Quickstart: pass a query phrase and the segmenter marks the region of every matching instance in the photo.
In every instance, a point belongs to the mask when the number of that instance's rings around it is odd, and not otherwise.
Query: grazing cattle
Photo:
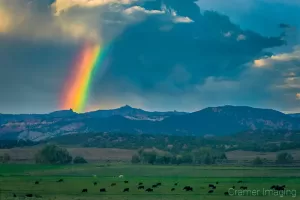
[[[219,182],[216,182],[216,184],[219,184]]]
[[[35,181],[35,184],[39,184],[39,181]]]
[[[86,189],[82,189],[82,193],[87,192],[89,191]]]
[[[176,186],[179,184],[177,183],[173,184]]]
[[[213,193],[214,190],[209,190],[208,193]]]
[[[187,191],[193,191],[193,188],[191,187],[186,188],[188,189],[184,189]]]
[[[216,189],[216,186],[212,186],[214,187],[211,187],[211,189]]]
[[[150,192],[153,192],[153,189],[149,188],[144,191]]]
[[[33,194],[27,194],[24,196],[29,197],[33,197]]]
[[[186,189],[190,188],[190,186],[186,186],[182,189],[184,190],[188,190]]]
[[[116,186],[116,183],[112,183],[111,186]]]
[[[208,187],[216,187],[212,184],[209,184]]]
[[[129,188],[126,188],[122,191],[125,192],[129,192]]]
[[[56,182],[64,182],[64,180],[62,179],[60,179]]]
[[[155,185],[160,186],[162,185],[162,184],[160,182]]]
[[[92,183],[94,184],[95,187],[97,184],[97,182]]]
[[[106,189],[105,188],[101,188],[100,191],[101,192],[106,192]]]
[[[229,196],[229,193],[228,192],[224,192],[225,197],[226,196]]]
[[[129,181],[124,181],[124,183],[129,183]]]
[[[143,185],[143,183],[141,182],[139,182],[138,185]]]
[[[175,188],[172,188],[171,191],[175,191]]]
[[[119,178],[123,178],[124,176],[123,175],[119,175]]]
[[[17,197],[15,193],[13,193],[13,197]]]
[[[273,185],[273,187],[272,185],[270,189],[275,189],[276,187],[276,185]]]
[[[144,189],[144,185],[143,187],[142,185],[137,188],[139,189]]]
[[[274,189],[278,191],[282,191],[286,189],[285,188],[281,186],[276,185]]]
[[[235,186],[232,186],[233,189],[235,189]]]
[[[157,188],[157,187],[156,183],[155,185],[152,185],[152,188]]]
[[[238,183],[242,183],[241,179],[240,181],[236,182]]]

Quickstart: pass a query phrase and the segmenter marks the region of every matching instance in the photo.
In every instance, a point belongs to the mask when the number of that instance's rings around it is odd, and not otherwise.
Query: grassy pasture
[[[286,194],[283,198],[275,194],[263,194],[263,189],[269,189],[273,184],[286,185],[288,190],[296,192],[300,190],[300,174],[298,168],[270,168],[214,167],[192,166],[168,166],[130,165],[112,164],[111,166],[103,165],[82,165],[58,166],[36,165],[22,165],[10,164],[8,165],[0,165],[0,174],[1,200],[11,199],[24,199],[25,193],[30,193],[41,195],[43,199],[52,200],[56,199],[63,200],[71,199],[78,200],[92,200],[96,199],[111,200],[139,200],[143,199],[148,200],[182,200],[189,199],[194,200],[203,199],[212,200],[235,199],[241,199],[245,200],[252,199],[270,200],[277,199],[297,199],[298,197],[293,198],[292,193]],[[247,193],[228,196],[224,196],[224,192],[233,186],[237,188],[241,186],[248,186],[249,191],[260,190],[254,195]],[[158,182],[162,183],[162,187],[154,188],[154,193],[148,193],[143,190],[138,190],[136,184],[143,181],[144,186],[147,188]],[[212,194],[208,194],[208,184],[213,183],[218,187]],[[187,185],[192,186],[194,190],[193,192],[186,192],[181,189]],[[107,193],[100,193],[98,188],[106,188]],[[62,177],[66,181],[62,183],[55,182]],[[123,193],[123,189],[128,187],[131,190],[127,193]],[[87,188],[89,193],[81,193],[82,188]],[[41,180],[39,185],[33,184],[37,180]],[[120,174],[124,175],[124,178],[117,178]],[[92,185],[94,181],[98,182],[97,186]],[[116,186],[110,187],[111,183],[116,183]],[[124,184],[124,180],[129,180],[128,184]],[[236,183],[241,179],[244,183]],[[13,195],[14,192],[18,197],[14,198]],[[170,191],[174,187],[176,191]],[[92,176],[97,174],[97,178]],[[221,182],[216,185],[216,181]],[[173,185],[178,182],[178,186]]]

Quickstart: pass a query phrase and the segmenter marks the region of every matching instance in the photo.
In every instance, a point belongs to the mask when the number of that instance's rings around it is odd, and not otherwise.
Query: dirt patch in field
[[[227,152],[226,155],[229,161],[230,160],[248,160],[250,161],[254,159],[258,156],[258,157],[267,159],[268,160],[276,160],[276,157],[278,153],[284,152],[288,152],[295,158],[293,159],[299,161],[300,159],[300,150],[291,150],[276,152],[261,152],[247,151],[237,150],[235,151]]]
[[[136,151],[132,150],[117,149],[103,148],[67,148],[70,153],[73,157],[78,156],[83,156],[84,158],[90,162],[94,162],[107,160],[114,161],[130,161],[132,156]],[[4,149],[0,149],[0,155],[4,153],[8,153],[10,155],[12,163],[13,162],[26,162],[30,163],[34,162],[34,157],[35,155],[41,147],[35,147],[37,148],[31,147],[33,148],[20,148]]]

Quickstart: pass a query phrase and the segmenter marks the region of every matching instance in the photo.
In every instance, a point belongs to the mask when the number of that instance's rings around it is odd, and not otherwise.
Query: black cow
[[[235,189],[235,186],[232,186],[233,189]]]
[[[39,184],[39,181],[35,181],[35,184]]]
[[[143,187],[142,185],[137,188],[139,189],[144,189],[144,185]]]
[[[224,192],[225,197],[226,196],[229,196],[229,193],[228,192]]]
[[[94,182],[93,185],[96,186],[97,184],[97,182]]]
[[[82,193],[84,193],[88,192],[88,189],[82,189]]]
[[[182,189],[184,190],[188,189],[190,186],[186,186]]]
[[[219,184],[219,182],[216,182],[216,184]]]
[[[101,192],[106,192],[106,189],[105,188],[101,188],[100,191]]]
[[[172,188],[171,191],[175,191],[175,188]]]
[[[242,183],[241,179],[240,181],[236,182],[238,183]]]
[[[126,188],[122,191],[125,192],[129,192],[129,188]]]
[[[212,184],[209,184],[208,187],[216,187]]]
[[[160,182],[155,185],[160,186],[162,185],[162,184]]]
[[[285,189],[285,188],[281,186],[277,186],[276,185],[275,190],[280,191],[286,190]]]
[[[194,188],[190,187],[185,190],[187,191],[193,191],[193,189]]]
[[[60,179],[56,182],[64,182],[64,180],[62,179]]]
[[[112,183],[111,186],[116,186],[116,183]]]
[[[153,192],[153,189],[149,188],[144,191],[150,192]]]
[[[13,197],[17,197],[15,193],[13,193]]]
[[[209,190],[208,193],[213,193],[214,190]]]
[[[212,186],[214,187],[211,187],[211,189],[216,189],[216,186]]]
[[[24,196],[29,197],[33,197],[33,194],[27,194]]]
[[[151,186],[153,187],[151,188],[157,188],[157,185],[155,184]]]
[[[124,181],[124,183],[129,183],[129,181]]]
[[[272,185],[270,189],[275,189],[276,187],[276,185],[273,185],[273,187]]]
[[[138,185],[143,185],[143,183],[141,182],[139,182]]]
[[[173,184],[176,186],[179,184],[177,183]]]

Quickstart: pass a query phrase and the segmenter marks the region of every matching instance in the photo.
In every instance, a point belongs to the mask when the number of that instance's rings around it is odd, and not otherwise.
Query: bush
[[[131,161],[133,164],[141,163],[139,162],[141,161],[139,156],[137,155],[133,155]]]
[[[10,157],[9,154],[5,153],[4,152],[3,156],[0,156],[0,162],[4,163],[8,163],[10,161]]]
[[[277,156],[276,163],[281,164],[288,164],[293,162],[293,158],[291,154],[286,152],[282,153],[277,154]]]
[[[259,157],[257,157],[252,161],[253,165],[262,165],[263,164],[263,160]]]
[[[88,162],[84,159],[84,158],[80,156],[76,156],[73,160],[73,163],[76,164],[83,164]]]
[[[72,157],[69,153],[65,148],[61,148],[55,145],[47,145],[42,149],[35,155],[35,159],[36,163],[45,164],[67,164],[71,162],[72,161]]]

